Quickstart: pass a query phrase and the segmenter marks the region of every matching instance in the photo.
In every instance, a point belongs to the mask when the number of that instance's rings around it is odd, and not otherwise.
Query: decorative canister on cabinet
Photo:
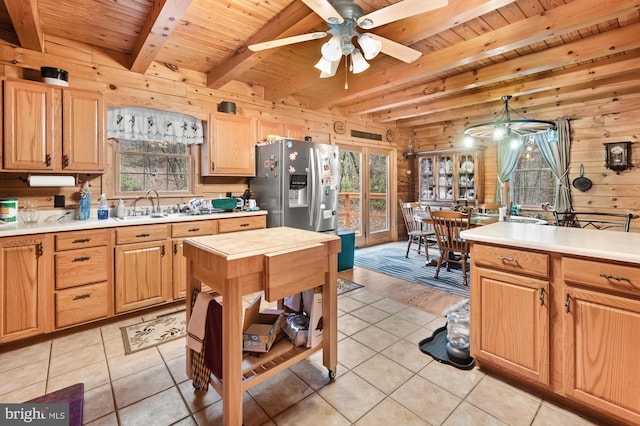
[[[82,196],[84,197],[80,197],[79,210],[79,219],[82,220],[86,220],[89,218],[90,214],[90,210],[91,204],[90,197]]]
[[[0,222],[9,223],[15,223],[17,219],[18,203],[17,198],[7,198],[3,199],[0,199]]]

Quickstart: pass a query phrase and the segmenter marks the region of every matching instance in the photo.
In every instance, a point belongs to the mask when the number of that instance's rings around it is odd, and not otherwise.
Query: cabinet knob
[[[45,160],[46,166],[51,166],[52,162],[52,158],[51,154],[46,154],[46,158]]]
[[[69,161],[70,163],[69,157],[68,155],[64,155],[63,158],[63,167],[65,168],[69,166]]]

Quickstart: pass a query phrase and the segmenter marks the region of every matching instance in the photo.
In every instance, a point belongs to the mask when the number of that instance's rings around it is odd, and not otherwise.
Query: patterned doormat
[[[121,328],[122,335],[125,349],[125,356],[154,346],[181,338],[186,337],[186,311],[182,310],[171,313],[162,315],[154,319],[131,325]]]
[[[186,310],[181,310],[173,313],[165,314],[151,320],[123,327],[121,329],[126,355],[140,351],[144,349],[181,338],[184,338],[186,334]],[[355,290],[364,286],[342,278],[338,278],[338,295]]]

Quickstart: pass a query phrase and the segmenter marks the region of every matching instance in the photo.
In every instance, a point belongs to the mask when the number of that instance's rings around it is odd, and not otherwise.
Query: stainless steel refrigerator
[[[337,146],[289,139],[282,139],[272,142],[258,143],[256,147],[256,177],[251,179],[250,188],[259,208],[268,210],[267,219],[267,227],[285,226],[321,232],[336,230],[338,226],[339,159]]]

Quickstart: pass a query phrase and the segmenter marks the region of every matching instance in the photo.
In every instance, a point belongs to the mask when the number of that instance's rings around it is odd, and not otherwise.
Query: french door
[[[340,147],[341,177],[340,183],[339,226],[350,228],[355,231],[356,245],[362,247],[393,240],[396,233],[392,225],[395,220],[395,214],[394,203],[396,191],[395,184],[395,151],[381,148],[344,145]]]

